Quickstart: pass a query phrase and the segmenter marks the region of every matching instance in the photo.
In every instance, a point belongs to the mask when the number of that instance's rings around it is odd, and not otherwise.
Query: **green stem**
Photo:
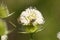
[[[13,22],[9,21],[8,22],[12,25],[13,25],[14,28],[7,33],[10,33],[15,30],[16,26]]]
[[[33,33],[30,33],[30,40],[34,40],[33,35]]]
[[[12,25],[14,25],[12,26],[16,28],[16,25],[10,21],[7,21]]]

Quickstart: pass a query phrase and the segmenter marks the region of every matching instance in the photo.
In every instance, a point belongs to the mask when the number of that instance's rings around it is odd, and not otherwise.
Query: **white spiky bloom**
[[[36,20],[31,24],[35,25],[33,24],[43,24],[44,23],[44,19],[40,11],[36,9],[31,8],[27,8],[26,10],[22,12],[19,18],[19,20],[22,24],[23,22],[23,25],[27,25],[30,24],[31,20],[34,20],[32,19]]]
[[[60,39],[60,32],[57,33],[57,38]]]

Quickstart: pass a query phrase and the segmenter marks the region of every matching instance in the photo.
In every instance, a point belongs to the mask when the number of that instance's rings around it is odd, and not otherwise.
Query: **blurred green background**
[[[40,12],[41,10],[42,15],[44,16],[45,22],[44,27],[46,27],[43,31],[36,33],[33,35],[34,39],[35,40],[59,40],[57,38],[57,34],[60,30],[60,0],[0,0],[7,4],[8,7],[10,12],[15,12],[15,16],[18,17],[17,15],[18,15],[25,9],[31,6],[34,7],[36,7]],[[30,35],[28,34],[26,34],[16,33],[16,29],[15,31],[7,35],[9,36],[8,40],[29,40],[30,39]],[[12,19],[13,19],[13,18],[12,17]],[[17,24],[17,23],[16,22],[16,24]]]

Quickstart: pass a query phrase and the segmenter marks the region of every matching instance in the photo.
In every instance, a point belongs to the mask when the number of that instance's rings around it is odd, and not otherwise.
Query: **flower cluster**
[[[31,7],[29,8],[28,8],[24,11],[22,11],[22,12],[19,18],[18,17],[18,22],[24,26],[26,27],[23,27],[23,29],[25,32],[23,33],[27,32],[25,33],[32,33],[36,31],[41,30],[41,26],[39,25],[44,24],[44,19],[40,11],[36,9],[34,9]]]
[[[35,24],[43,24],[44,23],[44,19],[40,11],[36,9],[28,8],[26,10],[22,12],[20,16],[18,22],[19,20],[22,24],[23,22],[23,25],[29,25],[32,21],[33,26]]]

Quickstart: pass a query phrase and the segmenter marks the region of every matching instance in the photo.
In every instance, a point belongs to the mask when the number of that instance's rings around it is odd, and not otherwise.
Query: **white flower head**
[[[60,39],[60,32],[57,33],[57,38]]]
[[[23,22],[23,25],[29,25],[31,22],[34,26],[34,24],[43,24],[44,23],[44,19],[40,11],[36,9],[29,7],[31,8],[28,8],[24,11],[22,12],[19,18],[19,20],[22,24]]]
[[[8,38],[8,36],[6,34],[1,36],[1,40],[7,40]]]

